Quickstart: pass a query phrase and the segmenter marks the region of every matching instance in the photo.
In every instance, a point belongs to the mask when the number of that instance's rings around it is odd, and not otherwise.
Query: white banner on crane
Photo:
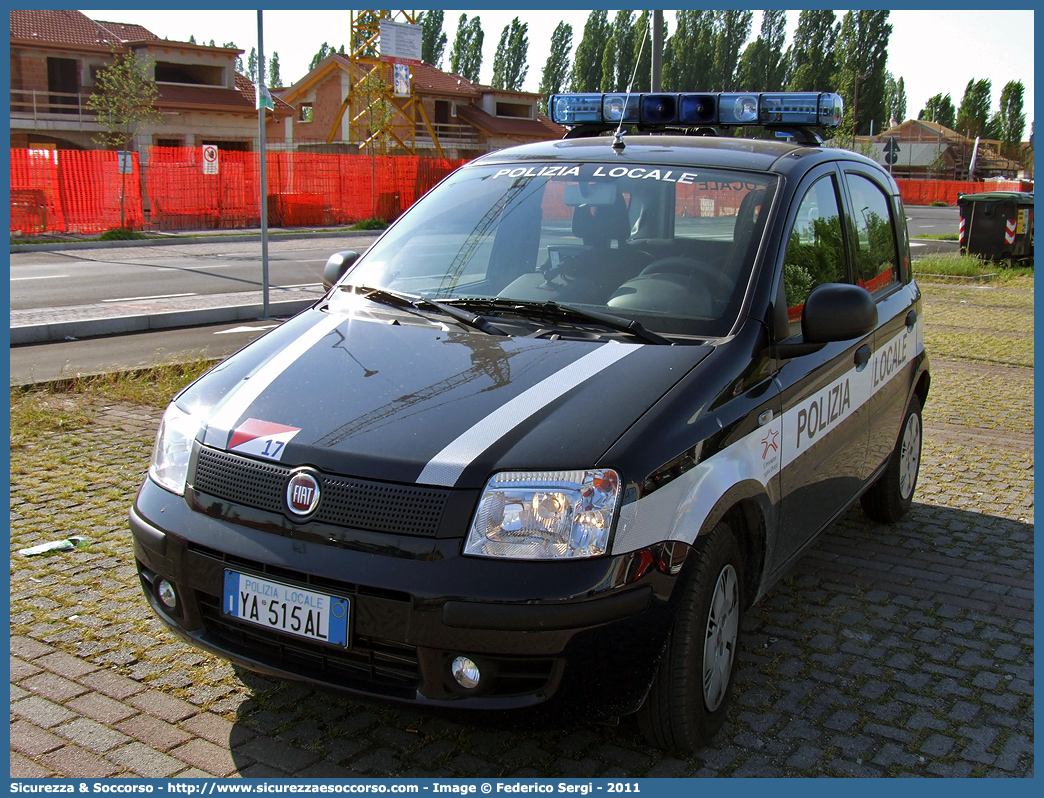
[[[408,23],[399,23],[386,19],[380,19],[380,56],[381,60],[399,63],[422,63],[422,31],[421,26]]]

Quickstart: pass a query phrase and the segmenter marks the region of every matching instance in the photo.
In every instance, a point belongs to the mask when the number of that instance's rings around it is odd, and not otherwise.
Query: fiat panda
[[[574,717],[610,719],[634,712],[650,743],[688,752],[710,740],[725,719],[736,670],[743,615],[827,528],[857,501],[875,522],[894,523],[912,504],[921,453],[921,409],[930,390],[920,291],[912,277],[902,201],[891,175],[870,159],[822,144],[819,132],[841,122],[841,98],[827,93],[560,95],[551,98],[552,117],[570,130],[564,139],[497,151],[466,164],[415,204],[363,254],[342,251],[329,259],[323,299],[222,363],[176,396],[163,416],[147,477],[129,515],[137,567],[151,609],[184,641],[252,670],[409,705],[539,715],[568,708]],[[759,132],[759,139],[731,135],[738,126]]]

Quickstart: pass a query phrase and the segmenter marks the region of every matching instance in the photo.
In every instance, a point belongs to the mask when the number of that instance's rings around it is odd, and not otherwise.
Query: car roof
[[[830,147],[804,146],[773,140],[707,136],[625,135],[623,150],[613,149],[611,136],[564,139],[523,145],[493,152],[475,160],[473,164],[489,164],[527,162],[535,160],[550,161],[652,164],[667,166],[691,166],[714,167],[786,174],[805,171],[821,162],[836,160],[850,160],[873,163],[851,152]]]

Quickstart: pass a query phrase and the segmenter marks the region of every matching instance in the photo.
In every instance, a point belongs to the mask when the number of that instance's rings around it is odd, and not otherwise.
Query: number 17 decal
[[[248,419],[233,431],[228,446],[229,451],[255,456],[277,461],[281,459],[286,445],[301,429],[253,419]]]

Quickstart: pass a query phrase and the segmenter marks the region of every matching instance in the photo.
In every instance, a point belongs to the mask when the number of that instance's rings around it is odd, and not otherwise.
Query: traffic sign
[[[897,162],[900,149],[898,142],[895,138],[887,138],[884,142],[884,159],[887,164],[893,165]]]
[[[215,145],[202,145],[202,156],[203,174],[208,175],[208,174],[215,175],[219,173],[219,164],[218,147]]]

